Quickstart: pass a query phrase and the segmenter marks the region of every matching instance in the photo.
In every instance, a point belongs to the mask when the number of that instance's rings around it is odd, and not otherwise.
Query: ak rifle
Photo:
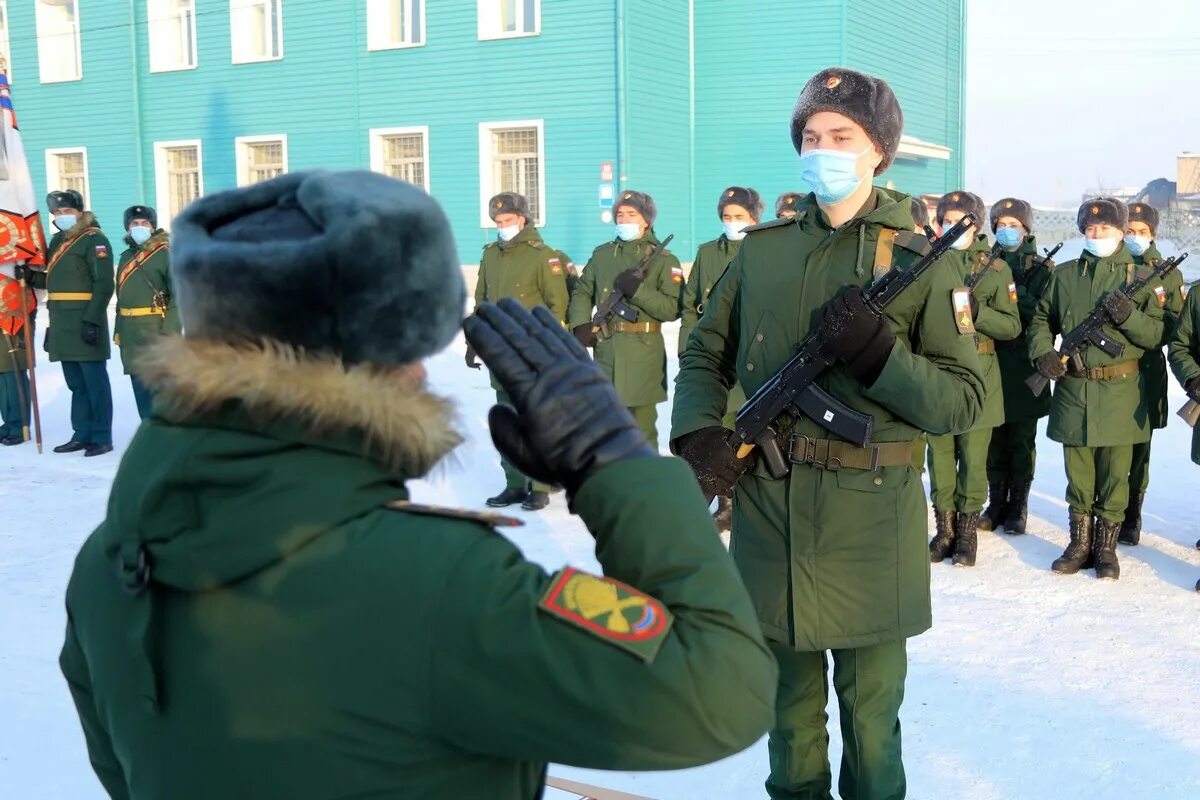
[[[1064,367],[1070,362],[1079,373],[1086,369],[1082,357],[1085,350],[1090,346],[1095,346],[1112,358],[1118,358],[1124,353],[1125,345],[1104,331],[1104,326],[1113,322],[1111,318],[1101,304],[1080,324],[1062,337],[1062,341],[1057,353]],[[1131,299],[1152,282],[1164,277],[1177,268],[1190,255],[1186,252],[1178,256],[1165,260],[1142,277],[1136,279],[1118,291]],[[1034,372],[1025,382],[1035,396],[1041,396],[1051,381],[1039,372]]]
[[[830,433],[864,448],[870,442],[874,420],[872,416],[849,407],[818,386],[815,381],[836,362],[826,346],[823,330],[817,329],[803,341],[797,353],[750,398],[737,413],[734,432],[729,440],[742,459],[758,447],[770,473],[776,479],[787,476],[788,464],[781,450],[774,425],[784,413],[807,416]],[[929,251],[909,269],[893,269],[864,291],[865,306],[876,319],[882,318],[887,307],[952,247],[952,243],[976,222],[975,215],[968,214],[931,243]]]
[[[638,311],[627,304],[628,299],[622,291],[614,286],[611,294],[597,306],[596,312],[592,319],[592,330],[606,340],[612,335],[608,325],[614,314],[627,322],[636,322],[639,316]],[[662,253],[675,235],[670,234],[641,259],[632,272],[640,284],[645,279],[650,263]]]

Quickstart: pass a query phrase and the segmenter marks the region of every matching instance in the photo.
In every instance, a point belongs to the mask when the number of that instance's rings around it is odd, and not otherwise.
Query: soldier
[[[657,214],[655,203],[649,195],[630,190],[622,192],[615,207],[617,239],[596,248],[585,267],[570,300],[568,323],[581,343],[594,349],[595,360],[612,382],[651,444],[657,447],[657,404],[667,400],[665,344],[661,332],[662,323],[678,319],[683,273],[679,260],[666,250],[650,263],[644,279],[640,283],[634,273],[639,262],[661,242],[652,228]],[[593,310],[615,290],[620,288],[638,314],[637,322],[614,318],[611,337],[599,341],[592,323]]]
[[[967,315],[956,317],[960,333],[973,332],[986,386],[984,411],[969,432],[928,437],[930,492],[935,515],[936,535],[929,545],[932,563],[938,563],[952,555],[955,566],[975,566],[977,545],[977,528],[987,491],[987,454],[993,428],[1003,423],[1004,405],[1000,374],[995,353],[995,342],[1014,339],[1020,332],[1016,290],[1011,270],[980,228],[986,212],[982,200],[971,192],[957,191],[943,196],[938,202],[936,219],[943,232],[971,212],[980,221],[954,243],[954,250],[944,258],[956,267],[960,278],[969,289]]]
[[[804,199],[805,195],[801,193],[789,192],[785,192],[778,197],[776,201],[775,208],[776,218],[780,219],[791,218],[796,215],[798,204]]]
[[[1200,404],[1200,293],[1197,289],[1198,283],[1192,285],[1191,290],[1186,292],[1186,300],[1180,314],[1174,335],[1169,345],[1169,358],[1171,368],[1176,378],[1184,388],[1190,401]],[[1191,461],[1200,466],[1200,424],[1193,429],[1191,448]],[[1200,580],[1194,588],[1200,593]],[[1200,540],[1195,545],[1200,549]]]
[[[466,335],[514,403],[491,410],[493,437],[506,455],[540,480],[560,483],[595,539],[603,577],[567,567],[550,576],[495,529],[518,520],[410,504],[404,482],[424,476],[460,442],[452,403],[427,389],[422,362],[451,343],[459,331],[465,292],[449,222],[434,200],[420,190],[378,174],[303,172],[198,200],[175,219],[172,262],[185,336],[162,338],[140,361],[141,376],[155,393],[155,415],[139,427],[115,477],[107,518],[82,546],[67,591],[68,623],[60,663],[80,716],[93,768],[112,798],[481,797],[518,800],[540,796],[548,761],[617,770],[683,768],[722,758],[753,744],[770,724],[776,671],[731,558],[711,530],[705,505],[687,465],[654,454],[608,382],[557,319],[541,307],[531,316],[512,298],[479,307]]]
[[[497,239],[484,247],[475,292],[476,305],[512,297],[528,310],[538,305],[545,306],[561,323],[565,323],[569,299],[567,280],[569,262],[561,252],[547,246],[533,223],[528,200],[520,194],[505,191],[489,200],[489,213],[497,228]],[[550,486],[531,481],[503,457],[500,462],[506,478],[505,490],[485,501],[489,507],[504,507],[518,503],[527,511],[541,510],[548,505]],[[490,379],[500,404],[512,404],[494,374]],[[473,349],[467,347],[466,366],[476,369],[481,368]]]
[[[143,420],[149,417],[152,409],[152,398],[147,388],[134,371],[137,356],[161,336],[181,334],[181,326],[173,295],[169,266],[169,234],[157,227],[157,213],[152,207],[136,205],[125,210],[123,219],[128,247],[120,258],[116,282],[117,303],[114,342],[119,346],[124,373],[129,376],[139,415]]]
[[[989,212],[989,220],[998,245],[1003,248],[1003,256],[1013,274],[1022,333],[1014,339],[996,342],[996,355],[1000,371],[1003,399],[1004,422],[993,430],[988,456],[988,506],[981,515],[979,530],[1001,530],[1010,535],[1024,534],[1026,529],[1028,500],[1036,465],[1037,420],[1050,414],[1050,391],[1035,397],[1024,383],[1034,369],[1029,360],[1026,333],[1038,303],[1050,281],[1054,263],[1038,253],[1033,228],[1032,206],[1024,200],[1008,197],[994,203]]]
[[[11,446],[22,444],[26,439],[31,409],[27,351],[25,341],[25,310],[29,309],[31,322],[36,309],[36,301],[33,291],[27,287],[23,299],[19,279],[28,274],[24,266],[10,264],[0,265],[0,346],[5,352],[0,354],[0,445]]]
[[[952,264],[936,264],[893,303],[882,321],[866,310],[862,288],[892,269],[907,269],[929,250],[928,239],[915,233],[909,196],[873,186],[870,178],[885,171],[895,156],[903,125],[900,107],[886,81],[847,69],[830,67],[806,84],[792,119],[792,139],[813,192],[801,200],[796,216],[752,227],[704,313],[681,360],[673,413],[672,448],[695,468],[701,486],[711,497],[733,490],[732,550],[781,671],[776,722],[769,740],[771,771],[766,788],[772,798],[828,797],[831,790],[825,724],[827,651],[831,650],[844,746],[839,788],[843,798],[904,797],[899,718],[907,666],[905,639],[931,627],[926,504],[912,452],[921,429],[944,435],[971,429],[980,413],[984,389],[973,337],[957,331],[950,292],[961,283]],[[793,463],[789,476],[776,480],[752,455],[739,460],[722,425],[729,388],[739,380],[750,396],[794,355],[795,344],[817,329],[840,364],[821,377],[820,385],[841,401],[874,417],[873,439],[865,449],[834,438],[808,417],[777,420],[782,447]]]
[[[57,231],[48,245],[46,270],[30,272],[32,286],[48,291],[49,326],[45,334],[45,347],[51,362],[62,361],[63,376],[71,394],[72,440],[53,448],[56,454],[82,451],[87,458],[112,452],[112,398],[106,363],[110,355],[107,308],[114,291],[113,256],[109,242],[102,232],[93,213],[84,209],[83,196],[75,190],[51,192],[46,199]]]
[[[1068,485],[1066,497],[1069,506],[1070,544],[1052,566],[1053,571],[1069,575],[1094,565],[1098,578],[1116,580],[1120,573],[1115,544],[1129,501],[1129,477],[1134,445],[1150,440],[1150,423],[1139,363],[1146,349],[1160,346],[1162,331],[1161,283],[1131,299],[1119,290],[1133,280],[1140,269],[1122,240],[1129,219],[1126,204],[1115,198],[1103,197],[1084,202],[1077,213],[1078,230],[1086,236],[1085,253],[1055,269],[1028,330],[1029,354],[1044,377],[1058,382],[1054,388],[1047,436],[1063,445]],[[1054,337],[1069,332],[1099,307],[1111,321],[1105,332],[1125,347],[1121,356],[1110,356],[1097,347],[1088,347],[1082,354],[1084,369],[1078,372],[1072,363],[1064,365],[1054,349]]]
[[[738,251],[746,228],[759,222],[763,211],[761,196],[754,189],[732,186],[723,191],[717,205],[718,218],[722,221],[724,231],[718,239],[701,245],[697,253],[683,293],[681,323],[678,348],[680,357],[686,348],[688,338],[700,316],[716,283],[723,275]],[[714,520],[720,531],[728,531],[731,523],[732,507],[730,498],[720,495]],[[736,412],[746,399],[739,384],[731,388],[724,425],[732,428]]]
[[[1179,321],[1186,294],[1184,278],[1177,269],[1163,278],[1165,298],[1162,339],[1159,345],[1148,349],[1141,361],[1142,378],[1146,389],[1151,430],[1166,428],[1169,412],[1167,401],[1167,366],[1163,348],[1171,341]],[[1142,525],[1142,508],[1149,481],[1149,469],[1151,442],[1134,444],[1129,485],[1130,499],[1118,538],[1119,543],[1133,546],[1139,544]],[[1129,220],[1124,241],[1137,266],[1157,266],[1164,258],[1155,245],[1159,216],[1158,211],[1150,205],[1138,202],[1129,206]]]

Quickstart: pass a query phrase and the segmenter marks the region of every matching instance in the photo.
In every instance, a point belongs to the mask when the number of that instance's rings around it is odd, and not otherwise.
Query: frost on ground
[[[1047,570],[1067,542],[1061,448],[1042,439],[1027,536],[981,533],[978,568],[933,568],[935,628],[909,643],[910,671],[902,719],[910,798],[1064,798],[1200,798],[1200,597],[1192,589],[1200,574],[1200,505],[1196,499],[1200,469],[1188,461],[1189,430],[1173,415],[1170,428],[1156,436],[1142,546],[1120,549],[1121,581],[1100,583],[1089,573],[1064,578]],[[62,595],[78,545],[104,515],[109,482],[138,421],[128,383],[115,359],[110,365],[116,409],[114,455],[86,460],[77,454],[36,456],[32,444],[0,450],[0,587],[0,798],[88,800],[105,796],[91,772],[73,708],[56,664],[64,622]],[[458,401],[467,442],[454,458],[412,489],[417,501],[477,508],[502,485],[503,476],[486,430],[486,411],[494,399],[485,374],[464,368],[461,341],[429,363],[433,383]],[[619,774],[551,767],[555,775],[655,798],[761,798],[767,763],[765,741],[721,763],[682,772]],[[595,569],[591,537],[557,494],[545,513],[525,515],[529,525],[509,534],[530,558],[552,570],[566,563]],[[39,370],[47,448],[69,439],[69,396],[57,364]],[[836,704],[830,700],[834,780],[840,751]],[[660,445],[666,441],[670,406],[662,405]],[[1182,391],[1172,383],[1171,409],[1184,403]],[[673,324],[666,345],[675,352]]]

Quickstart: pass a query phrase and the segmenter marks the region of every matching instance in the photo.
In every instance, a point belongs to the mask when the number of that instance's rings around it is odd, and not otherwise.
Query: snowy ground
[[[1062,578],[1047,569],[1067,542],[1061,449],[1043,438],[1027,536],[981,535],[977,569],[933,568],[935,628],[910,642],[909,690],[902,714],[910,798],[1026,799],[1031,798],[1200,798],[1200,597],[1192,589],[1200,573],[1198,505],[1195,496],[1200,469],[1188,461],[1189,430],[1176,417],[1156,439],[1142,547],[1121,549],[1122,580],[1098,583],[1090,573]],[[64,622],[62,595],[76,549],[104,513],[109,482],[138,421],[129,387],[116,360],[110,363],[116,405],[115,436],[118,453],[93,460],[76,455],[35,455],[32,444],[0,451],[0,505],[7,523],[0,528],[0,796],[6,800],[101,798],[56,660]],[[504,480],[486,432],[486,411],[493,399],[485,374],[463,367],[461,342],[429,363],[432,381],[459,401],[467,443],[454,460],[413,488],[417,500],[477,508]],[[655,798],[759,798],[766,769],[765,741],[741,754],[706,768],[670,773],[612,774],[556,767],[551,773]],[[567,562],[595,569],[591,538],[558,497],[512,536],[528,556],[551,570]],[[56,364],[39,370],[47,448],[69,439],[69,396]],[[659,430],[665,443],[670,408],[663,404]],[[1184,403],[1182,391],[1172,382],[1171,409]],[[834,743],[838,742],[836,706],[830,707]],[[673,354],[675,326],[670,326],[668,348]]]

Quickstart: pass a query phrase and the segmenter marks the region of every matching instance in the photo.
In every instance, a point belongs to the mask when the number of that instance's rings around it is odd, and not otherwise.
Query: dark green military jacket
[[[457,444],[451,405],[408,378],[281,353],[166,336],[143,356],[139,374],[156,393],[155,416],[141,425],[120,464],[104,521],[81,547],[67,591],[67,631],[60,661],[85,732],[93,766],[112,798],[199,800],[218,798],[533,798],[540,795],[547,762],[620,770],[684,768],[721,758],[753,744],[773,722],[776,669],[732,560],[716,535],[691,471],[678,460],[654,457],[622,462],[591,477],[574,499],[574,508],[596,537],[596,553],[607,579],[568,570],[549,575],[476,514],[387,505],[408,499],[405,480],[422,476]],[[392,398],[390,403],[361,403],[363,393]],[[139,553],[148,565],[148,586],[139,577]]]
[[[1093,380],[1066,375],[1054,385],[1048,437],[1065,445],[1093,447],[1128,445],[1149,441],[1151,424],[1141,372],[1107,380]],[[1121,289],[1134,278],[1137,267],[1123,242],[1115,253],[1102,259],[1086,251],[1079,258],[1056,267],[1027,332],[1031,361],[1054,349],[1056,336],[1072,331],[1098,307],[1109,292]],[[1161,346],[1163,311],[1157,300],[1154,283],[1135,296],[1135,309],[1122,326],[1106,325],[1104,331],[1126,348],[1120,357],[1111,357],[1095,346],[1086,348],[1083,354],[1084,366],[1089,369],[1140,361],[1146,349]]]
[[[1179,321],[1169,347],[1169,358],[1172,371],[1181,385],[1186,385],[1189,381],[1200,378],[1200,293],[1197,289],[1200,283],[1192,285],[1180,314]],[[1191,456],[1193,462],[1200,465],[1200,425],[1193,429]]]
[[[683,291],[681,306],[681,325],[679,334],[678,351],[681,356],[686,346],[687,340],[695,326],[713,289],[741,248],[741,240],[733,241],[723,235],[716,240],[702,244],[698,250]]]
[[[1034,421],[1050,414],[1051,393],[1047,391],[1038,397],[1029,391],[1025,381],[1035,370],[1028,357],[1027,331],[1042,295],[1049,284],[1055,263],[1038,254],[1036,238],[1030,234],[1018,247],[1004,252],[1004,257],[1012,272],[1018,298],[1017,303],[1022,329],[1022,334],[1010,342],[997,342],[997,355],[1004,392],[1005,423]]]
[[[0,374],[13,373],[15,364],[16,370],[24,370],[28,368],[25,341],[25,333],[20,301],[20,291],[16,279],[4,274],[0,274],[0,322],[7,324],[0,326]],[[17,330],[12,336],[6,335],[10,325]],[[28,304],[31,295],[31,291],[27,286],[25,299]],[[11,307],[6,303],[11,299]]]
[[[177,305],[174,301],[169,265],[169,235],[160,229],[140,247],[126,236],[128,249],[121,255],[116,275],[117,307],[115,325],[114,342],[118,345],[125,374],[132,374],[137,357],[147,345],[166,335],[178,335],[182,330]]]
[[[784,480],[772,480],[761,462],[735,486],[732,549],[767,637],[806,650],[860,647],[916,635],[931,626],[926,500],[917,468],[910,464],[872,470],[823,470],[798,464]],[[722,422],[729,387],[739,381],[750,396],[792,357],[801,341],[820,324],[822,307],[848,287],[873,281],[877,245],[885,229],[895,236],[891,259],[897,269],[909,268],[930,246],[924,237],[912,232],[911,198],[898,192],[876,188],[856,218],[833,231],[810,193],[801,203],[797,217],[752,227],[724,279],[717,285],[681,360],[673,411],[671,439]],[[914,442],[923,429],[938,435],[970,431],[981,414],[985,388],[973,337],[956,329],[950,294],[961,282],[952,263],[938,262],[888,308],[887,317],[898,340],[878,380],[864,388],[844,367],[834,367],[817,381],[841,401],[874,417],[873,442]],[[822,438],[830,436],[817,423],[802,417],[794,425],[795,433]]]
[[[972,292],[978,304],[978,314],[973,324],[977,350],[992,350],[996,342],[1012,340],[1020,334],[1021,326],[1018,310],[1016,290],[1011,271],[1006,262],[998,256],[994,257],[986,235],[980,234],[967,250],[952,250],[943,258],[954,265],[963,283],[974,280]],[[996,352],[980,352],[978,355],[986,386],[986,399],[983,411],[973,429],[993,428],[1004,423],[1004,392]]]
[[[595,360],[613,383],[623,402],[629,407],[652,405],[666,400],[666,350],[661,330],[652,333],[614,332],[610,338],[600,340],[594,350]],[[641,259],[660,242],[651,228],[642,238],[629,242],[615,240],[596,248],[584,269],[571,299],[568,316],[568,326],[573,328],[591,322],[595,307],[612,293],[614,281],[620,273],[635,268]],[[650,263],[645,280],[628,304],[639,312],[638,322],[662,323],[678,319],[680,290],[684,275],[678,259],[669,251],[665,251]]]
[[[35,273],[32,281],[37,287],[47,289],[49,326],[45,335],[45,347],[51,361],[104,361],[110,357],[110,349],[107,308],[114,292],[113,255],[109,241],[101,231],[94,215],[90,212],[83,212],[75,226],[68,231],[55,233],[48,246],[46,274]],[[82,326],[85,321],[99,326],[99,336],[96,345],[86,345],[82,338]]]
[[[1161,299],[1163,311],[1163,332],[1160,344],[1147,350],[1141,361],[1141,367],[1152,429],[1166,428],[1170,412],[1168,408],[1167,364],[1163,349],[1172,340],[1183,307],[1186,291],[1185,280],[1177,268],[1166,276],[1161,283],[1162,292],[1155,296]],[[1142,255],[1133,257],[1135,264],[1155,266],[1163,261],[1162,254],[1153,243]]]

